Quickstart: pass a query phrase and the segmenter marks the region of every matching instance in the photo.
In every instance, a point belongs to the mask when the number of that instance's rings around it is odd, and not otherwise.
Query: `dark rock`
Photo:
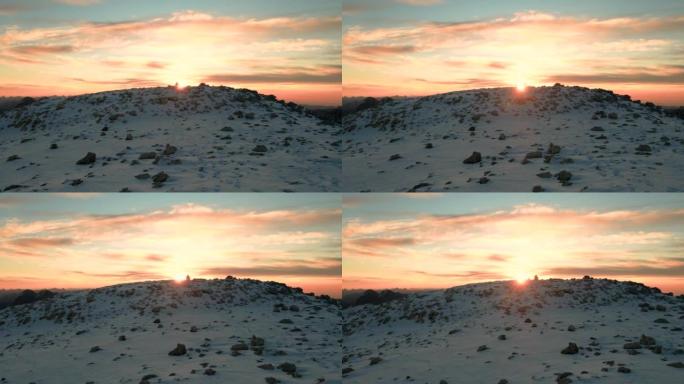
[[[579,348],[578,347],[575,343],[570,342],[567,347],[562,350],[561,353],[562,354],[576,354],[579,352]]]
[[[186,348],[184,344],[177,344],[176,348],[169,352],[168,355],[173,356],[178,356],[185,355],[187,352]]]
[[[177,147],[167,144],[162,154],[166,156],[169,156],[176,153],[177,151]]]
[[[534,151],[526,154],[525,159],[531,159],[542,158],[543,156],[542,152],[538,151]]]
[[[252,150],[252,152],[257,153],[264,153],[268,151],[268,149],[266,146],[259,144],[261,145],[256,145]]]
[[[291,375],[295,373],[297,368],[295,364],[287,362],[278,365],[278,369],[279,369],[284,372]]]
[[[647,346],[655,345],[656,344],[656,340],[652,337],[644,335],[641,335],[640,341],[638,342],[642,345]]]
[[[473,152],[469,157],[464,160],[463,161],[464,164],[472,164],[479,163],[482,161],[482,157],[480,153],[478,152]]]
[[[96,159],[96,154],[92,152],[88,152],[85,156],[76,162],[77,165],[85,165],[95,163]]]
[[[153,183],[158,184],[160,184],[168,180],[169,175],[162,171],[152,177],[152,179]]]
[[[571,172],[564,170],[563,170],[557,174],[556,177],[560,182],[567,182],[571,180],[572,176],[573,176]]]

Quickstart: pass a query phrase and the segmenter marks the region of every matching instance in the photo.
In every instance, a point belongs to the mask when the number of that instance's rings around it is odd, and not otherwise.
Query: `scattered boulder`
[[[175,348],[167,354],[170,356],[179,356],[184,355],[187,353],[186,346],[183,344],[177,344],[176,348]]]
[[[160,185],[166,181],[167,181],[169,176],[164,172],[163,171],[158,173],[152,177],[152,180],[155,185]]]
[[[579,348],[578,347],[575,343],[570,342],[567,347],[562,350],[561,353],[562,354],[576,354],[579,352]]]
[[[177,147],[167,144],[163,152],[162,153],[163,155],[168,156],[175,154],[177,151]]]
[[[482,159],[481,153],[477,152],[473,152],[469,157],[464,160],[463,161],[464,164],[474,164],[479,163],[483,160]]]
[[[77,165],[86,165],[95,163],[96,159],[96,154],[92,152],[88,152],[85,156],[76,162]]]
[[[287,362],[278,365],[278,369],[279,369],[287,374],[292,375],[296,373],[297,368],[295,364]]]
[[[557,174],[556,175],[557,180],[563,183],[565,183],[569,182],[572,178],[573,176],[571,172],[564,170],[563,170]]]

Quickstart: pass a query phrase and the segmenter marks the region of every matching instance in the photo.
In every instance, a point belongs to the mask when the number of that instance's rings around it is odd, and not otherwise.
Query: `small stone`
[[[176,348],[175,348],[167,354],[171,356],[178,356],[185,355],[187,352],[186,348],[184,344],[177,344]]]
[[[153,175],[152,181],[156,184],[160,184],[168,180],[168,173],[167,175],[164,171],[160,172],[154,176]]]
[[[464,160],[463,161],[464,164],[474,164],[479,163],[482,161],[482,157],[480,153],[478,152],[473,152],[469,157]]]
[[[561,353],[562,354],[576,354],[579,352],[579,348],[578,347],[575,343],[570,342],[567,347],[562,350]]]
[[[96,159],[96,154],[92,152],[88,152],[85,156],[76,162],[77,165],[85,165],[95,163]]]

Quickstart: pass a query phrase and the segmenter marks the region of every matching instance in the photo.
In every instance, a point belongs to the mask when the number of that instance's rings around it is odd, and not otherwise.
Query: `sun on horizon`
[[[355,97],[404,95],[425,96],[456,91],[513,86],[519,92],[525,92],[525,85],[562,83],[589,88],[602,88],[665,106],[684,106],[684,69],[681,65],[681,47],[684,42],[684,7],[672,7],[673,0],[656,0],[641,3],[630,2],[629,7],[617,7],[604,1],[590,2],[492,0],[484,7],[466,5],[461,1],[389,1],[384,7],[366,7],[363,0],[347,0],[345,7],[358,9],[345,16],[343,30],[344,97]],[[526,84],[511,83],[511,73],[521,73]]]
[[[338,6],[332,2],[304,0],[294,4],[264,0],[233,2],[207,0],[200,3],[150,0],[132,8],[126,1],[58,0],[52,1],[15,1],[17,5],[0,5],[0,41],[0,96],[19,97],[70,96],[135,88],[160,87],[178,82],[180,89],[202,82],[251,89],[299,104],[338,105],[341,97],[340,36],[341,20]],[[54,13],[53,19],[44,15]]]

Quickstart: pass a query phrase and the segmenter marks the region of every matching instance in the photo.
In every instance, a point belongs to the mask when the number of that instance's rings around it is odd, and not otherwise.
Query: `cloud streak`
[[[684,207],[665,210],[646,209],[590,210],[559,208],[553,205],[531,203],[512,206],[506,209],[475,213],[403,214],[391,219],[371,218],[359,212],[358,216],[348,214],[343,227],[343,258],[345,265],[345,279],[368,281],[368,277],[395,276],[398,286],[415,288],[447,286],[485,280],[526,278],[537,274],[547,277],[573,277],[587,274],[595,276],[619,276],[636,279],[656,276],[681,279],[684,263],[681,254],[684,250]],[[364,205],[378,202],[361,200],[348,209],[364,213]],[[445,204],[438,199],[433,204]]]
[[[93,287],[138,280],[169,279],[188,274],[194,277],[214,278],[230,274],[253,278],[265,278],[297,284],[310,290],[334,294],[336,281],[341,277],[340,240],[341,210],[334,205],[315,209],[290,205],[282,209],[252,209],[220,207],[188,202],[181,202],[157,209],[134,210],[102,214],[67,212],[40,212],[40,218],[10,216],[0,220],[0,262],[4,267],[0,279],[19,276],[51,281],[50,287]],[[7,210],[25,210],[37,200],[47,201],[66,197],[10,198]],[[104,195],[87,202],[88,207],[102,199],[111,199],[115,196]],[[279,197],[273,195],[269,206]]]
[[[606,16],[602,18],[527,10],[519,11],[507,16],[484,19],[473,19],[463,15],[463,20],[436,22],[427,20],[381,25],[351,16],[343,36],[343,60],[345,64],[345,96],[425,95],[456,90],[496,86],[513,86],[520,81],[533,85],[551,84],[558,82],[595,87],[608,87],[635,96],[646,95],[666,104],[684,103],[684,96],[674,100],[672,90],[684,88],[684,78],[680,69],[669,73],[668,68],[681,63],[683,42],[680,32],[684,27],[684,13],[658,17],[638,17]],[[442,19],[444,12],[436,9],[430,15]],[[668,86],[658,93],[657,86]]]
[[[150,86],[170,84],[197,84],[207,80],[224,85],[251,88],[278,95],[286,95],[306,100],[316,98],[325,105],[339,102],[341,71],[331,72],[328,67],[340,62],[339,41],[341,18],[338,14],[260,17],[226,15],[216,12],[180,9],[170,14],[154,18],[105,21],[77,21],[54,24],[23,26],[7,26],[0,33],[0,64],[13,69],[12,82],[35,86],[33,92],[30,86],[23,87],[24,96],[44,96],[43,88],[52,87],[52,94],[76,94],[123,88],[127,86]],[[84,7],[97,2],[71,0],[68,5],[83,6],[82,11],[95,19],[102,19],[100,7]],[[22,7],[0,6],[0,15],[18,12]],[[260,62],[281,66],[279,71],[263,67]],[[19,88],[0,88],[8,96],[17,96],[6,92],[17,92]],[[0,74],[0,82],[9,83],[10,77]],[[26,9],[27,18],[31,15],[32,9]],[[310,68],[307,72],[298,71],[302,67]],[[107,73],[109,78],[103,79],[101,73]],[[320,100],[321,94],[329,99]],[[126,79],[138,79],[132,83]]]

